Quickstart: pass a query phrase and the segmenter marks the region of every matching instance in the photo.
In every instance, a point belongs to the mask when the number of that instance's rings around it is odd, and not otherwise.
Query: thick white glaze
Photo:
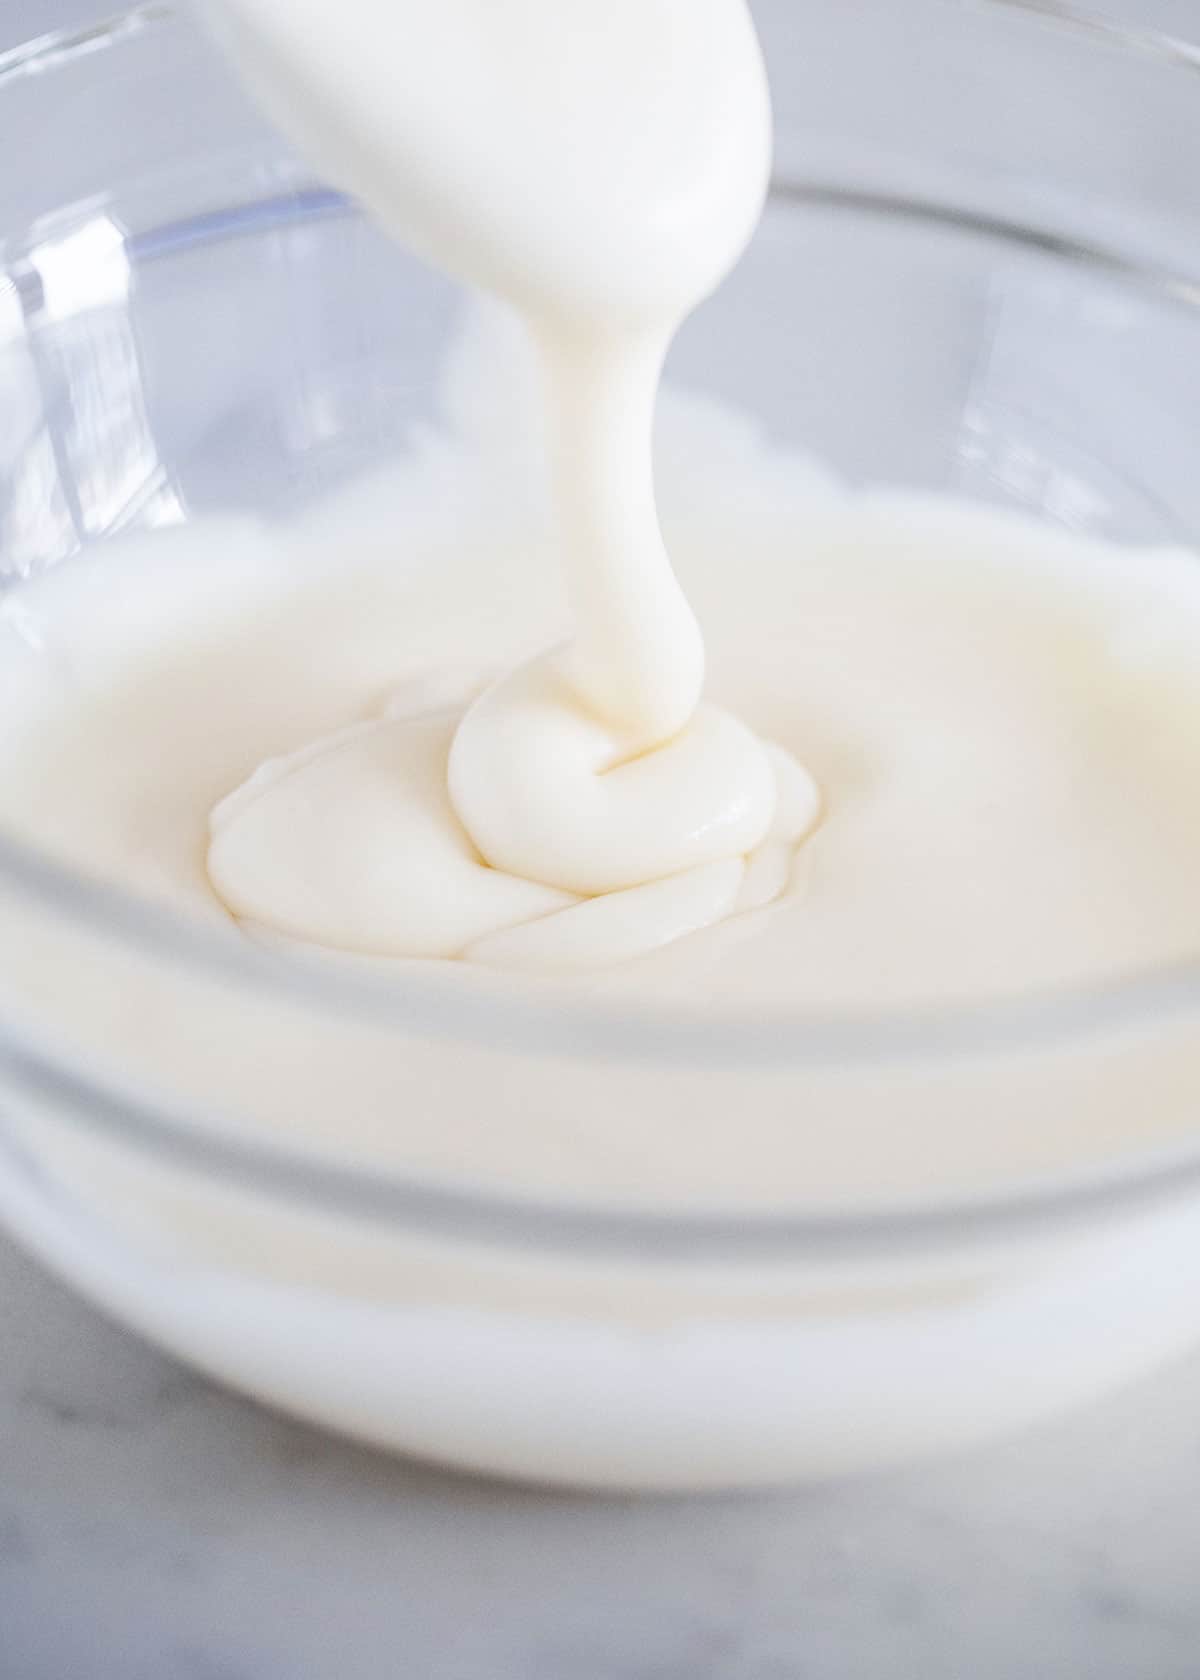
[[[348,738],[333,735],[262,771],[215,811],[209,873],[224,902],[245,922],[313,943],[380,956],[454,957],[555,968],[592,966],[652,949],[741,908],[748,861],[762,843],[792,848],[815,823],[819,794],[800,767],[702,696],[704,644],[660,537],[651,466],[651,425],[660,367],[674,329],[736,259],[760,212],[770,157],[770,109],[758,47],[743,0],[620,0],[612,5],[454,0],[434,8],[350,0],[332,17],[316,0],[221,0],[214,12],[251,84],[311,157],[397,235],[459,277],[515,305],[536,347],[543,377],[559,557],[575,618],[570,641],[493,682],[460,713],[433,724],[424,701]],[[751,901],[786,883],[787,870],[756,867]]]

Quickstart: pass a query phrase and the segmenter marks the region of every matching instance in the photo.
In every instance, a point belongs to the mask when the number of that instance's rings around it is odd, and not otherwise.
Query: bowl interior
[[[176,523],[231,509],[282,512],[405,451],[437,417],[437,380],[464,304],[450,284],[386,242],[336,193],[295,183],[264,196],[246,159],[233,167],[170,179],[175,215],[143,227],[136,196],[65,209],[6,240],[0,286],[0,570],[11,581],[120,531]],[[811,451],[851,480],[945,490],[1013,505],[1058,524],[1134,542],[1187,541],[1200,529],[1200,489],[1192,449],[1200,375],[1200,300],[1172,278],[965,212],[842,188],[782,181],[748,256],[723,289],[684,326],[668,362],[667,379],[755,416],[775,438]]]

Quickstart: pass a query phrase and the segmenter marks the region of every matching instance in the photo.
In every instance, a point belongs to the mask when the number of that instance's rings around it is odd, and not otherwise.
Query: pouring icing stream
[[[654,500],[650,434],[660,367],[677,325],[733,266],[760,214],[770,163],[770,105],[758,46],[744,0],[514,0],[451,0],[432,8],[381,0],[344,0],[333,16],[319,0],[213,0],[212,18],[262,102],[322,171],[365,204],[378,223],[460,280],[500,296],[521,313],[542,365],[557,547],[576,623],[573,639],[512,672],[446,699],[443,683],[395,698],[384,717],[265,766],[213,811],[209,877],[232,913],[262,931],[370,955],[455,957],[534,967],[582,967],[646,951],[760,900],[746,865],[762,848],[792,848],[815,823],[820,796],[805,770],[702,697],[704,642],[663,547]]]

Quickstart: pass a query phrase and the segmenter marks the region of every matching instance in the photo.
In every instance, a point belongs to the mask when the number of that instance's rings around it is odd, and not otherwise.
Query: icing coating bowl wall
[[[755,1484],[869,1468],[963,1446],[1082,1402],[1200,1340],[1200,961],[1079,994],[968,1000],[936,1015],[701,1019],[463,987],[440,969],[398,980],[304,967],[106,891],[23,847],[0,823],[0,1216],[18,1239],[101,1306],[186,1359],[264,1399],[384,1445],[502,1474],[580,1485],[677,1488]],[[1178,163],[1200,139],[1200,84],[1170,44],[1120,41],[996,9],[906,8],[906,31],[826,6],[819,68],[782,29],[767,41],[780,107],[779,184],[764,227],[739,272],[681,334],[667,377],[741,406],[848,477],[972,495],[1123,541],[1193,543],[1200,528],[1194,441],[1200,416],[1200,284],[1193,279],[1200,200]],[[460,303],[442,281],[386,246],[267,133],[188,22],[152,5],[90,39],[48,41],[0,61],[0,139],[30,163],[0,190],[0,564],[4,612],[19,619],[22,579],[120,533],[239,511],[288,512],[411,448],[414,424],[435,417],[435,376]],[[581,1201],[569,1163],[610,1113],[688,1114],[704,1097],[757,1149],[782,1136],[858,1127],[865,1157],[915,1124],[937,1145],[940,1191],[928,1194],[919,1158],[863,1199],[832,1188],[770,1204],[725,1196],[690,1165],[670,1206],[639,1195],[636,1160],[600,1205]],[[1099,1089],[1142,1127],[1076,1147]],[[505,1171],[505,1128],[544,1135],[537,1181]],[[986,1141],[1017,1125],[1030,1140],[1017,1165],[988,1170]],[[1144,1117],[1142,1096],[1167,1057],[1178,1076]],[[390,1076],[365,1076],[382,1034]],[[419,1152],[404,1116],[434,1118]]]

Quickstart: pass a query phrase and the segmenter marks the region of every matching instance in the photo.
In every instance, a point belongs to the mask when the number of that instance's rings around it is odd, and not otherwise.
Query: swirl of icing
[[[432,679],[411,684],[380,717],[331,734],[264,765],[213,809],[207,871],[219,898],[248,931],[262,938],[373,957],[461,958],[493,966],[549,971],[593,967],[634,957],[735,913],[767,903],[787,887],[795,846],[815,821],[820,799],[811,778],[783,749],[764,743],[721,709],[703,704],[682,733],[657,749],[621,763],[619,738],[578,710],[549,655],[486,687],[463,712]]]
[[[551,656],[521,668],[488,689],[467,711],[455,734],[449,757],[448,787],[456,813],[481,854],[494,869],[584,896],[607,894],[676,875],[692,867],[747,855],[765,838],[776,808],[775,776],[763,746],[746,726],[716,706],[700,703],[678,735],[645,751],[637,733],[617,731],[583,710],[562,673],[561,661]]]

